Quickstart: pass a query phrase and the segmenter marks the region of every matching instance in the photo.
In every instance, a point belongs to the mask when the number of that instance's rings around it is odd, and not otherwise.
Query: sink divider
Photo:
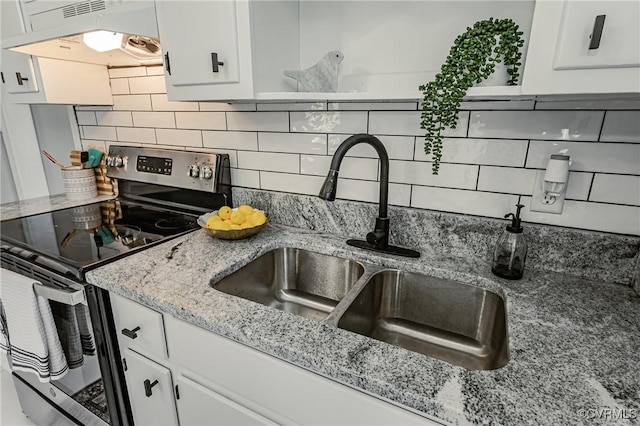
[[[332,326],[337,328],[341,318],[349,307],[363,290],[371,278],[376,274],[383,271],[393,269],[393,268],[378,266],[361,261],[357,261],[364,267],[364,273],[347,293],[343,299],[339,302],[333,310],[321,323]]]

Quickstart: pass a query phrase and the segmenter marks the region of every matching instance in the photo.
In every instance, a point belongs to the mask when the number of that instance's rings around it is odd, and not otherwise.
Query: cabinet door
[[[534,17],[524,72],[522,94],[627,93],[640,93],[640,1],[611,1],[567,0],[565,1],[536,1]]]
[[[565,1],[559,37],[554,59],[554,69],[608,68],[621,67],[640,67],[640,1]]]
[[[126,348],[124,352],[125,376],[134,420],[136,425],[173,425],[177,424],[176,412],[174,403],[173,388],[170,371],[166,368]]]
[[[38,86],[33,64],[33,60],[32,56],[3,49],[1,57],[2,69],[2,79],[6,92],[10,94],[25,93],[34,93],[38,92]]]
[[[165,77],[169,99],[184,100],[201,100],[206,92],[206,99],[239,99],[253,96],[251,77],[251,54],[248,0],[219,0],[214,2],[191,1],[168,1],[156,2],[159,31],[165,58]]]
[[[196,383],[183,376],[177,378],[178,390],[178,395],[177,403],[179,419],[182,425],[244,425],[274,425],[275,423],[232,401],[207,388]]]

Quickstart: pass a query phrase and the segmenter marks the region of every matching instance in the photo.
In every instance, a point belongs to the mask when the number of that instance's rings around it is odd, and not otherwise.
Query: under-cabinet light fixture
[[[123,37],[122,33],[100,30],[83,34],[83,42],[90,48],[98,52],[103,52],[116,49],[121,47]]]

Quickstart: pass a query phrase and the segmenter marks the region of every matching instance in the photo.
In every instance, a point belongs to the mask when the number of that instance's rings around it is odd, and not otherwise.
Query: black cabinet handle
[[[166,52],[164,56],[165,60],[165,68],[167,72],[171,75],[171,69],[170,65],[169,52]]]
[[[127,337],[128,337],[131,339],[135,339],[137,338],[137,334],[136,332],[140,330],[140,327],[138,326],[132,330],[126,329],[121,330],[121,333]]]
[[[23,77],[22,77],[20,72],[16,72],[17,82],[18,80],[18,85],[21,85],[22,87],[24,81],[28,81],[30,79]]]
[[[4,75],[3,72],[0,72],[0,75],[2,83],[5,83]]]
[[[599,15],[595,18],[593,30],[591,36],[591,40],[589,46],[589,50],[594,50],[599,48],[600,43],[602,35],[604,23],[605,21],[606,15]]]
[[[212,63],[212,71],[215,73],[219,72],[219,66],[223,66],[224,64],[224,62],[222,62],[218,61],[218,54],[214,52],[211,53]]]
[[[144,381],[145,393],[145,395],[148,397],[152,396],[152,388],[156,385],[158,384],[158,380],[153,381],[155,382],[150,382],[149,378]]]

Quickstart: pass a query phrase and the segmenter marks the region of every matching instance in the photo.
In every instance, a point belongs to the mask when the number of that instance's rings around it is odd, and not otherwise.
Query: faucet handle
[[[377,249],[379,244],[380,243],[385,239],[386,235],[383,230],[377,229],[372,232],[367,233],[366,238],[367,242],[372,245],[376,246]]]

